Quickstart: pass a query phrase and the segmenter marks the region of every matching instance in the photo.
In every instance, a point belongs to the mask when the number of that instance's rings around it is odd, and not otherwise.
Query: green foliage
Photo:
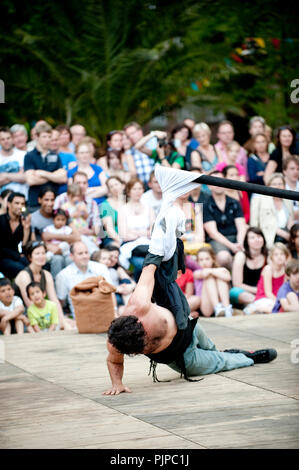
[[[295,18],[292,6],[283,10],[276,0],[251,2],[207,1],[124,0],[48,1],[37,0],[31,4],[13,0],[3,0],[0,27],[1,50],[0,54],[2,78],[6,85],[6,104],[0,106],[1,123],[31,122],[45,117],[51,124],[80,122],[86,126],[89,134],[101,139],[110,129],[121,128],[127,121],[136,120],[143,125],[153,117],[190,103],[244,116],[262,113],[273,126],[279,121],[295,121],[298,117],[297,108],[290,101],[289,85],[294,76],[294,64],[298,63],[298,43],[282,41],[279,51],[271,43],[270,38],[296,37]],[[264,37],[266,42],[266,54],[238,63],[230,58],[234,49],[241,46],[246,37]]]

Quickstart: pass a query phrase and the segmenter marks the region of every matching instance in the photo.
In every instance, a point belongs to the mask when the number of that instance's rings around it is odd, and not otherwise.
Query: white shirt
[[[141,201],[141,203],[150,207],[154,210],[156,216],[157,216],[161,208],[162,204],[162,196],[160,200],[156,198],[153,192],[154,191],[150,189],[144,193],[143,194],[140,201]]]
[[[14,296],[10,305],[8,306],[6,306],[1,300],[0,303],[0,309],[2,309],[10,312],[16,309],[17,307],[22,306],[23,306],[23,303],[20,297],[16,296]]]
[[[8,156],[3,156],[0,151],[0,172],[9,173],[19,173],[23,169],[24,165],[24,159],[26,152],[15,148],[14,147],[12,155]],[[23,193],[27,200],[28,194],[28,185],[24,183],[11,182],[1,187],[1,191],[6,189],[10,189],[14,192],[18,192]]]
[[[89,261],[87,269],[85,272],[81,271],[74,262],[69,265],[65,268],[59,272],[55,279],[56,290],[58,299],[63,300],[67,299],[71,310],[74,316],[74,310],[70,296],[70,292],[73,287],[84,280],[94,276],[103,276],[108,283],[113,284],[108,267],[101,263],[93,261]]]

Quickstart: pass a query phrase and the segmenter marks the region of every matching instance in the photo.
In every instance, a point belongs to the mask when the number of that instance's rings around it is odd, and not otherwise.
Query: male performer
[[[144,354],[149,357],[153,366],[153,376],[155,380],[155,365],[160,362],[183,374],[186,379],[191,376],[198,376],[271,361],[276,358],[277,352],[273,349],[267,349],[251,352],[236,349],[219,352],[213,343],[207,336],[197,320],[189,318],[190,310],[184,296],[175,281],[179,269],[184,271],[182,242],[178,238],[184,230],[184,219],[181,196],[195,187],[194,174],[180,170],[170,169],[156,165],[155,174],[163,192],[163,204],[155,224],[149,249],[139,281],[122,315],[111,323],[108,333],[107,349],[108,353],[107,364],[113,387],[103,393],[108,396],[131,391],[122,381],[124,369],[124,355]]]

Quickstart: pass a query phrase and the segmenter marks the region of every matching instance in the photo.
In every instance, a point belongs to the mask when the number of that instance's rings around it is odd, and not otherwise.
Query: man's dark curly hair
[[[132,355],[139,354],[143,353],[145,345],[145,340],[146,334],[143,326],[136,316],[132,315],[122,316],[112,321],[108,331],[108,337],[109,341],[120,353],[125,354]]]

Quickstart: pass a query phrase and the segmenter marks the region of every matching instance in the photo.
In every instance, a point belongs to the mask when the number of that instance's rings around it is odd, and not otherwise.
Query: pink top
[[[247,163],[248,159],[246,150],[242,147],[241,146],[236,162],[239,164],[245,169],[246,179],[248,179],[247,176]],[[225,149],[221,141],[218,141],[215,145],[216,150],[219,150],[225,161],[227,161],[227,154]]]
[[[272,276],[272,292],[276,297],[279,289],[282,285],[284,282],[285,276],[284,274],[281,276],[276,278]],[[266,296],[264,289],[264,280],[263,275],[261,275],[257,285],[257,291],[256,295],[255,300],[257,300],[261,298],[265,298]]]
[[[238,163],[235,163],[236,168],[238,169],[239,175],[245,175],[246,177],[246,172],[244,167]],[[216,170],[221,171],[227,166],[228,166],[228,163],[224,162],[219,162],[215,167]]]

